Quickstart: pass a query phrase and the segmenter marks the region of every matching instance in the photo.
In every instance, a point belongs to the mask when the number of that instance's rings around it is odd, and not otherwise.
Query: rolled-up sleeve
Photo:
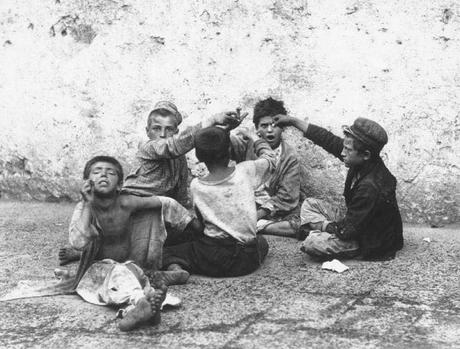
[[[201,123],[190,127],[176,135],[170,137],[147,141],[139,146],[138,157],[151,160],[162,159],[173,159],[185,154],[194,147],[194,141],[196,132],[201,128]]]

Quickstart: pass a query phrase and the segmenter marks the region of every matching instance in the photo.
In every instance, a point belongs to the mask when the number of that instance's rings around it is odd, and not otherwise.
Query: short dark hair
[[[164,117],[169,116],[171,116],[175,118],[174,114],[170,111],[166,109],[155,109],[150,112],[147,121],[147,127],[150,128],[153,118],[157,115]],[[176,122],[177,124],[177,121]]]
[[[197,159],[201,162],[208,163],[215,163],[227,160],[228,163],[229,155],[230,137],[228,132],[221,128],[213,126],[199,130],[196,134],[195,139],[195,151]]]
[[[287,112],[284,106],[284,101],[278,101],[270,97],[260,101],[256,103],[254,107],[253,116],[253,122],[257,128],[259,121],[262,117],[269,116],[274,116],[279,114],[286,115]]]
[[[100,155],[92,158],[86,163],[84,168],[83,175],[83,179],[88,179],[91,171],[91,168],[95,163],[100,162],[105,162],[110,163],[115,166],[117,172],[118,178],[118,184],[122,184],[124,176],[122,167],[119,161],[113,157],[110,156]]]

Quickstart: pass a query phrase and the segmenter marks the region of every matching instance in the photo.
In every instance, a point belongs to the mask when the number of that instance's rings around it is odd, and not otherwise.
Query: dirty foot
[[[184,284],[189,280],[190,274],[186,271],[182,269],[177,269],[173,270],[161,271],[156,271],[152,273],[147,274],[152,287],[159,288],[161,284],[167,286],[176,285],[180,285]]]
[[[134,309],[130,310],[120,322],[119,325],[119,329],[122,331],[130,331],[143,325],[148,323],[159,324],[161,320],[160,308],[166,296],[166,291],[163,289],[150,289],[145,296],[139,300]]]
[[[65,265],[71,262],[80,260],[81,256],[81,252],[74,249],[75,248],[69,247],[64,247],[59,250],[58,256],[59,260],[59,265]]]

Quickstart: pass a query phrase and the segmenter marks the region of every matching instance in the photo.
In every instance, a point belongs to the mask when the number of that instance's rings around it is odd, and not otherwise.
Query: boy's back
[[[225,238],[230,236],[243,243],[249,242],[255,239],[256,235],[256,224],[257,218],[254,191],[264,181],[270,165],[266,159],[260,159],[253,161],[247,161],[237,164],[231,174],[222,180],[214,181],[208,181],[197,178],[192,180],[190,188],[195,207],[203,219],[205,227],[204,234],[210,237],[217,238]]]

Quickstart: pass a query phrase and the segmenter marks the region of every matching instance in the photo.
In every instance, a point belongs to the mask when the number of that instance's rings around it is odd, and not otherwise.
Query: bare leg
[[[290,222],[286,221],[281,221],[279,222],[275,222],[268,225],[260,232],[260,234],[267,235],[283,236],[284,237],[295,238],[302,241],[308,236],[310,230],[310,226],[306,225],[301,226],[297,229],[294,229]]]
[[[143,325],[149,323],[156,325],[161,322],[161,316],[160,312],[161,306],[166,296],[167,288],[165,287],[155,289],[149,288],[144,297],[138,301],[134,309],[130,310],[123,319],[119,322],[119,329],[122,331],[130,331]]]
[[[65,265],[71,262],[80,260],[81,256],[81,252],[71,247],[64,247],[59,250],[58,257],[59,261],[59,265]]]
[[[263,229],[260,233],[264,235],[273,235],[292,238],[296,238],[296,233],[289,222],[287,221],[282,221],[278,222],[275,222],[268,225]]]

